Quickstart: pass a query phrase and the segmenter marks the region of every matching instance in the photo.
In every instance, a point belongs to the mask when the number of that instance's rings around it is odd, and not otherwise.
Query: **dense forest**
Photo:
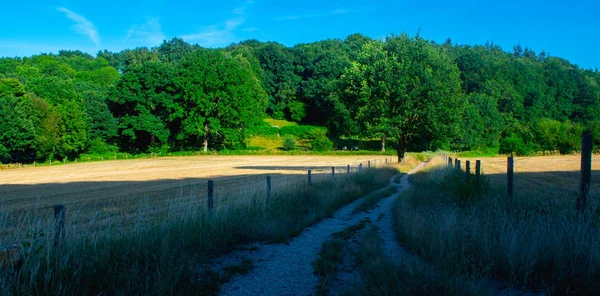
[[[119,52],[101,51],[94,56],[78,51],[61,51],[57,54],[42,54],[30,57],[0,59],[0,159],[4,162],[20,162],[77,157],[80,153],[183,151],[217,149],[246,149],[247,138],[268,129],[263,119],[267,117],[325,126],[329,137],[357,137],[379,140],[383,149],[387,146],[398,150],[399,155],[411,150],[479,150],[492,148],[502,153],[526,154],[543,150],[557,150],[564,154],[579,149],[581,133],[588,130],[600,137],[600,72],[580,68],[563,59],[516,46],[508,53],[495,44],[472,46],[452,44],[451,39],[440,45],[417,36],[400,35],[376,40],[355,33],[344,40],[335,39],[287,47],[277,43],[250,40],[219,49],[206,49],[175,38],[154,48],[138,48]]]

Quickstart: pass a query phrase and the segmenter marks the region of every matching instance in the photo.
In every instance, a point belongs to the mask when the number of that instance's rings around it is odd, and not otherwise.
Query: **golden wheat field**
[[[238,194],[251,194],[255,191],[266,190],[266,175],[271,176],[273,191],[290,183],[307,182],[307,170],[311,169],[314,181],[331,176],[331,166],[336,167],[337,174],[346,173],[347,165],[351,165],[353,172],[361,162],[365,168],[370,160],[373,166],[385,164],[386,158],[391,162],[393,158],[383,156],[192,156],[188,157],[171,157],[137,160],[128,160],[73,164],[60,166],[12,169],[0,171],[0,211],[17,213],[37,209],[48,209],[55,204],[76,205],[91,211],[112,212],[122,211],[128,205],[134,205],[142,200],[152,202],[174,200],[181,204],[201,202],[206,196],[207,180],[214,179],[215,199]]]
[[[581,159],[581,155],[567,155],[563,156],[516,157],[514,157],[514,175],[515,189],[518,194],[534,194],[540,190],[553,191],[559,194],[565,194],[569,195],[577,193],[579,187]],[[477,159],[481,160],[482,173],[490,177],[490,181],[494,184],[501,185],[507,185],[507,157],[484,157],[482,158],[467,158],[461,159],[462,168],[464,171],[466,161],[471,161],[471,172],[475,174],[475,162]],[[591,193],[596,195],[599,191],[600,173],[600,162],[595,161],[600,155],[594,155],[592,161],[592,168]]]

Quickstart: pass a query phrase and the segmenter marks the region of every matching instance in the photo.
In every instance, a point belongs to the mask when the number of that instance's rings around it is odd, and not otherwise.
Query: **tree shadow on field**
[[[548,197],[557,196],[555,197],[563,196],[576,198],[580,187],[580,171],[576,170],[574,171],[556,171],[534,172],[514,172],[514,193],[520,196],[527,196],[536,195]],[[507,173],[493,173],[489,174],[483,173],[483,176],[489,179],[490,185],[500,188],[505,188],[508,192],[508,177]],[[600,170],[592,170],[590,189],[590,196],[596,196],[600,197]],[[420,172],[410,178],[419,178],[425,175],[427,172]],[[471,168],[473,175],[475,169]],[[466,174],[463,167],[462,173]]]
[[[208,177],[192,178],[168,179],[168,173],[161,179],[142,181],[86,181],[55,183],[27,184],[0,184],[0,215],[10,213],[14,216],[31,211],[38,211],[47,212],[50,216],[54,204],[63,204],[70,208],[84,208],[89,212],[111,210],[123,206],[139,203],[143,201],[157,206],[164,206],[171,202],[189,202],[205,204],[207,197],[209,180],[213,180],[214,188],[215,202],[224,197],[243,194],[255,194],[255,192],[266,192],[268,175],[271,180],[271,186],[273,193],[290,184],[308,184],[307,170],[311,170],[311,177],[313,182],[331,179],[331,166],[302,167],[292,166],[251,166],[238,169],[263,170],[260,174],[252,173],[233,175],[216,175]],[[342,167],[336,167],[336,172],[341,175]],[[345,165],[342,172],[346,173]]]

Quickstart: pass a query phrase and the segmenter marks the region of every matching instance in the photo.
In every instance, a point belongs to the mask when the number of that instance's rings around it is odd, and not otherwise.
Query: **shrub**
[[[283,145],[283,149],[287,151],[295,150],[296,148],[296,141],[295,139],[290,137],[286,137],[284,140]]]
[[[514,153],[519,156],[523,156],[532,154],[535,150],[530,143],[526,143],[521,136],[514,134],[506,138],[505,138],[500,141],[500,147],[499,152],[505,154],[509,154]]]
[[[115,146],[109,145],[105,143],[102,139],[98,138],[94,139],[96,140],[91,141],[89,146],[87,150],[88,150],[88,153],[101,155],[103,154],[116,153],[119,149]]]
[[[328,138],[323,136],[324,137],[320,137],[314,140],[312,144],[312,150],[317,151],[331,151],[333,148],[333,144]]]

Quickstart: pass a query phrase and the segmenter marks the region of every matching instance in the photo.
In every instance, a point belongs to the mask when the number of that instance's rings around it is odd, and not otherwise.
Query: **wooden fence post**
[[[457,171],[461,171],[461,160],[457,160],[456,169]]]
[[[371,166],[371,162],[369,159],[368,164],[368,168],[372,167]]]
[[[208,187],[207,200],[208,210],[209,212],[212,211],[213,207],[214,187],[214,181],[212,180],[208,180]]]
[[[458,159],[454,159],[454,167],[457,168],[458,166],[459,159],[458,161]]]
[[[347,165],[347,174],[350,174],[350,165]]]
[[[311,170],[308,170],[308,185],[312,185],[312,183]]]
[[[592,155],[592,148],[593,140],[591,132],[585,132],[582,137],[581,164],[581,172],[580,187],[579,194],[577,202],[577,208],[581,213],[581,214],[585,213],[587,202],[587,198],[589,194],[591,177]]]
[[[514,193],[514,160],[513,156],[509,156],[507,160],[507,175],[508,181],[507,179],[508,188],[508,192],[509,196],[513,197]]]
[[[60,204],[58,205],[54,205],[55,230],[55,246],[57,246],[62,240],[64,236],[65,216],[65,209],[64,205]]]
[[[465,162],[465,169],[467,177],[470,177],[471,168],[470,163],[470,161],[468,160],[466,161]]]
[[[481,162],[480,160],[476,160],[476,175],[477,179],[479,179],[481,174]]]
[[[448,162],[448,166],[451,168],[454,166],[452,164],[453,160],[450,156],[449,158]]]
[[[271,176],[267,176],[266,178],[267,186],[267,199],[269,199],[271,195]]]
[[[362,169],[362,165],[363,167],[362,163],[360,163],[358,169],[359,173]]]
[[[332,178],[334,175],[335,177],[335,167],[331,167]]]

